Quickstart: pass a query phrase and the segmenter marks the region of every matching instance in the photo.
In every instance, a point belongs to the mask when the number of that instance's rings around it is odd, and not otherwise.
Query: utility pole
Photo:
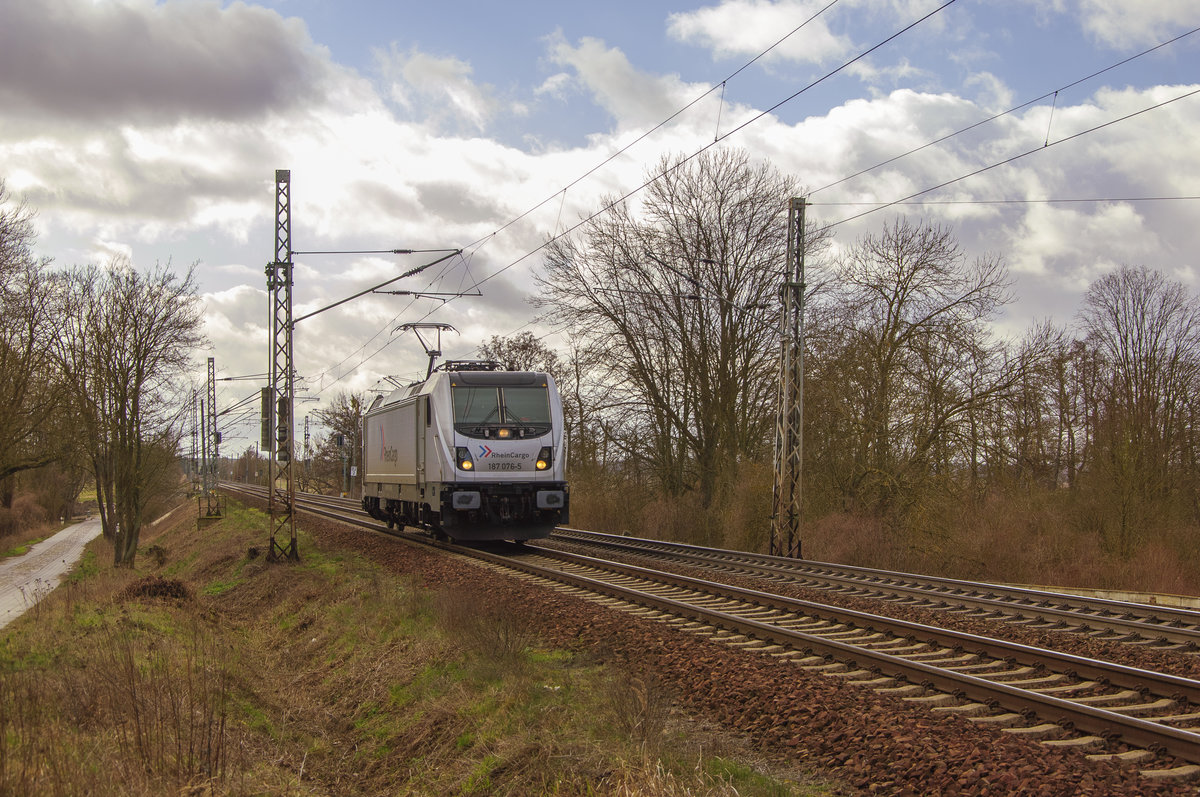
[[[310,432],[310,425],[309,414],[304,415],[304,440],[303,451],[304,473],[304,490],[311,489],[310,485],[311,481],[311,455]]]
[[[270,404],[265,408],[273,434],[267,442],[272,445],[273,455],[268,457],[268,498],[271,534],[268,560],[299,560],[294,516],[295,486],[293,463],[293,407],[294,385],[292,301],[293,272],[290,215],[290,170],[275,170],[276,210],[274,259],[266,268],[272,327],[269,386],[263,397],[269,396]]]
[[[802,503],[804,349],[805,231],[805,198],[790,198],[789,204],[787,257],[781,294],[782,303],[780,369],[775,448],[775,463],[770,550],[771,555],[799,558],[801,554],[800,532]]]

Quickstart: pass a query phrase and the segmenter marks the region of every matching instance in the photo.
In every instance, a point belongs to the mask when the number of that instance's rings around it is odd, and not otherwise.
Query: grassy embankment
[[[161,531],[145,533],[136,571],[112,571],[105,541],[96,540],[70,580],[0,634],[0,794],[127,794],[196,793],[268,794],[824,794],[825,790],[778,781],[747,764],[736,742],[721,737],[689,738],[663,698],[649,699],[621,675],[581,655],[541,647],[519,618],[498,616],[485,605],[464,605],[455,595],[432,593],[354,553],[321,550],[303,534],[301,564],[273,566],[248,551],[263,544],[266,524],[263,514],[231,504],[226,519],[199,532],[186,507]]]

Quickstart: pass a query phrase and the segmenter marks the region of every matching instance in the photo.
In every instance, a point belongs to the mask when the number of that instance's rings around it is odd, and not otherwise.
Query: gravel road
[[[0,560],[0,629],[7,625],[33,606],[55,588],[61,579],[78,561],[86,544],[101,534],[101,524],[99,516],[94,516],[68,527],[49,538],[31,547],[25,555]]]

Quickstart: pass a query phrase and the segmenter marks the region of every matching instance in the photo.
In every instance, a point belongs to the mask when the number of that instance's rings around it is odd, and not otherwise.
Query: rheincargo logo
[[[396,464],[398,461],[398,450],[395,448],[390,448],[386,446],[385,432],[382,424],[379,428],[380,438],[380,443],[381,461]]]
[[[530,453],[514,452],[496,452],[488,446],[479,444],[479,459],[488,459],[527,460],[531,458]]]

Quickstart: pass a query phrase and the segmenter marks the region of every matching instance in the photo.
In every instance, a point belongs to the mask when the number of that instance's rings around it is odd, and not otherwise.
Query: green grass
[[[203,587],[202,593],[207,596],[218,596],[235,588],[242,583],[242,579],[233,579],[231,580],[214,580]]]
[[[43,536],[27,540],[8,549],[0,553],[0,558],[5,558],[17,556],[22,556],[28,552],[31,547],[53,536],[48,534]]]

